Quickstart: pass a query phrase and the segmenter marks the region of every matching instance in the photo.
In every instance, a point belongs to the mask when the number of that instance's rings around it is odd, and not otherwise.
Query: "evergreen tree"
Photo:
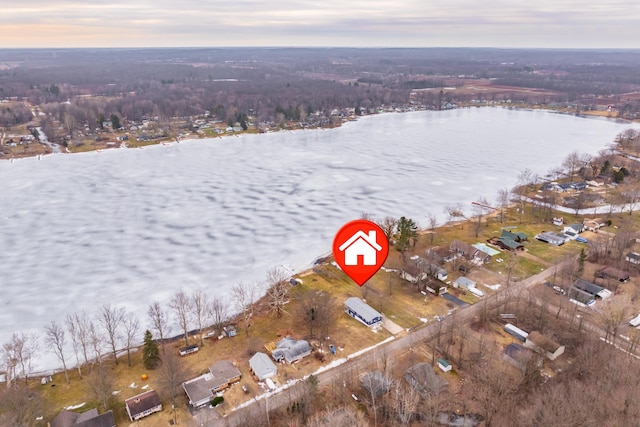
[[[584,269],[585,263],[587,256],[586,252],[584,248],[582,248],[578,257],[578,265],[576,273],[577,278],[578,277],[582,277],[584,273]]]
[[[145,368],[150,369],[154,369],[157,365],[160,359],[160,355],[158,345],[156,341],[154,340],[150,331],[146,330],[144,337],[143,352],[143,361]]]
[[[410,246],[414,246],[416,242],[417,238],[417,225],[412,219],[403,217],[398,220],[396,227],[398,236],[397,240],[396,245],[397,250],[403,252],[407,250]]]

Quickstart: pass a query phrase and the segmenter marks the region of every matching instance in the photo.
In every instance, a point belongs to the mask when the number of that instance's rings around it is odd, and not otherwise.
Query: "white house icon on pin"
[[[367,235],[364,231],[359,230],[339,247],[339,251],[344,252],[344,265],[351,265],[355,266],[360,264],[358,263],[359,257],[362,257],[363,261],[362,265],[368,265],[375,266],[377,263],[377,253],[383,249],[376,241],[376,230],[371,230]]]

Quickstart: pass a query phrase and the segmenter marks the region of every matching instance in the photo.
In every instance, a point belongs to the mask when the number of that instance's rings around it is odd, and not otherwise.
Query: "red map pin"
[[[360,286],[372,277],[383,265],[388,255],[389,243],[384,231],[375,223],[367,220],[360,219],[346,223],[337,233],[333,242],[333,254],[336,262],[344,272]]]

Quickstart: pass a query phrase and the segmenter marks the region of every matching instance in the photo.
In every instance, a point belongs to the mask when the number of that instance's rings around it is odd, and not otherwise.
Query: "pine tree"
[[[156,341],[154,340],[150,331],[146,330],[144,337],[143,354],[143,361],[145,368],[150,369],[154,369],[157,365],[160,359],[160,355],[158,345]]]

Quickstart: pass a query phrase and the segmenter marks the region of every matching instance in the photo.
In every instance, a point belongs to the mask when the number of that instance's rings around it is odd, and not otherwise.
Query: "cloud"
[[[266,45],[411,46],[455,45],[536,46],[569,47],[594,44],[615,47],[640,47],[636,26],[640,15],[640,3],[627,0],[604,2],[565,0],[540,0],[532,6],[506,0],[490,0],[480,3],[475,0],[452,0],[447,2],[367,0],[337,1],[284,0],[280,2],[249,0],[222,2],[186,0],[179,3],[167,0],[97,3],[77,0],[62,0],[54,3],[42,0],[28,0],[4,7],[0,20],[0,47],[51,46],[187,46]],[[597,29],[598,37],[592,34]]]

